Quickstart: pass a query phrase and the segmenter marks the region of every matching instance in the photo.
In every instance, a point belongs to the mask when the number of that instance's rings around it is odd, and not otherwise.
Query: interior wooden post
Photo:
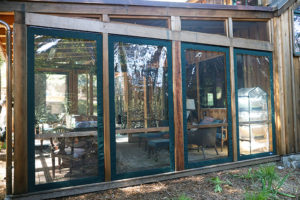
[[[200,104],[201,106],[200,101],[200,86],[199,71],[199,66],[200,65],[196,66],[196,71],[197,87],[197,109],[198,117],[197,115],[198,119],[198,123],[200,121],[201,117],[201,108]]]
[[[148,102],[147,97],[147,81],[145,76],[143,80],[144,88],[144,127],[147,128],[148,126],[148,111],[147,106]]]
[[[26,44],[27,38],[27,29],[24,23],[25,17],[24,12],[15,12],[14,37],[14,65],[15,85],[14,92],[15,90],[14,107],[14,118],[15,124],[14,131],[14,182],[13,180],[14,189],[13,194],[19,194],[28,192],[28,147],[27,139],[28,135],[27,130],[27,57],[26,59],[27,53]]]

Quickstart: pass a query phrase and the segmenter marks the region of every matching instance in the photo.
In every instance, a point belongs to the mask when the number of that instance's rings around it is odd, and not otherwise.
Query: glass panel
[[[97,88],[96,67],[95,63],[96,55],[96,42],[79,39],[70,39],[46,36],[42,35],[35,35],[34,48],[35,59],[34,63],[35,83],[35,167],[35,183],[39,184],[55,182],[88,177],[97,176],[98,172],[97,151],[97,110],[95,105],[97,102]]]
[[[237,54],[237,69],[238,109],[239,131],[239,135],[240,155],[247,155],[272,151],[272,129],[271,110],[270,77],[270,63],[268,57],[264,56],[258,56]]]
[[[233,36],[236,37],[250,39],[258,40],[269,41],[269,34],[267,22],[259,21],[233,21]]]
[[[117,18],[111,17],[110,20],[114,22],[119,22],[135,24],[150,26],[155,26],[159,27],[168,28],[168,20],[166,19],[150,19],[132,18]]]
[[[199,50],[193,50],[189,49],[185,51],[186,65],[186,100],[187,122],[188,132],[187,130],[188,146],[188,162],[197,162],[210,159],[215,159],[223,157],[228,157],[228,143],[227,118],[226,69],[226,58],[225,53]]]
[[[224,20],[198,20],[182,19],[181,22],[182,23],[181,26],[182,30],[197,32],[215,34],[226,35]]]
[[[295,12],[294,17],[294,52],[298,54],[300,54],[300,14],[297,14]],[[300,13],[300,8],[299,6],[299,10],[298,12]]]
[[[115,103],[116,149],[116,170],[117,174],[124,173],[147,170],[155,168],[170,167],[169,144],[169,138],[168,99],[168,81],[167,48],[163,46],[134,44],[132,43],[114,42],[114,51]]]

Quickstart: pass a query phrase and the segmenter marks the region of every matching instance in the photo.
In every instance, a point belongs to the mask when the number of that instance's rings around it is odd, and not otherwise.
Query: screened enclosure
[[[29,35],[30,39],[34,41],[30,47],[35,61],[31,63],[31,71],[34,75],[32,85],[34,92],[29,98],[32,103],[33,109],[31,114],[33,119],[31,128],[33,137],[34,151],[34,180],[36,185],[80,179],[101,176],[99,162],[101,158],[98,133],[99,116],[98,103],[97,90],[101,88],[98,84],[97,79],[99,75],[97,72],[97,60],[99,56],[97,51],[98,39],[88,39],[91,37],[84,34],[67,32],[51,30],[49,33],[42,29],[32,28]]]
[[[185,96],[184,98],[185,104],[184,108],[186,112],[184,116],[186,119],[186,141],[187,161],[189,166],[194,166],[198,164],[215,160],[219,160],[230,158],[229,145],[229,134],[230,126],[228,129],[228,97],[231,97],[228,93],[228,79],[227,75],[228,71],[228,50],[224,48],[200,45],[184,44],[182,51],[184,52],[183,69],[185,73],[183,79],[184,89],[183,91]]]
[[[169,96],[170,88],[169,82],[172,77],[170,73],[169,44],[165,42],[144,39],[130,38],[118,36],[110,37],[111,51],[111,64],[113,64],[113,70],[114,88],[111,88],[114,96],[114,125],[115,133],[113,139],[116,148],[111,151],[116,153],[112,165],[115,169],[115,177],[124,176],[132,176],[139,173],[145,174],[158,169],[165,170],[170,168],[172,157],[171,151],[172,137],[172,131],[169,127],[172,122],[170,119],[170,95]]]
[[[274,127],[273,96],[272,76],[272,62],[270,54],[264,54],[257,52],[250,51],[236,50],[236,56],[237,96],[238,131],[239,135],[239,152],[241,156],[260,154],[271,152],[271,155],[274,150]]]

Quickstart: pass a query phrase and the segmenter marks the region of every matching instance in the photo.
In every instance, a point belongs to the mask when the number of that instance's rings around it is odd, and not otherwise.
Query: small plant
[[[214,185],[214,192],[218,193],[219,192],[221,193],[223,190],[222,185],[232,185],[232,184],[229,180],[223,181],[217,176],[215,177],[210,180]]]
[[[268,166],[261,167],[257,170],[253,170],[255,171],[251,172],[250,168],[247,175],[244,175],[244,178],[248,178],[252,180],[252,181],[256,180],[256,179],[260,181],[262,186],[260,191],[252,193],[246,193],[245,195],[245,199],[249,200],[272,199],[279,199],[278,194],[284,196],[293,198],[296,196],[288,194],[279,191],[282,186],[287,179],[289,175],[289,174],[280,179],[280,178],[276,172],[275,167],[275,165],[270,165]]]
[[[0,150],[5,149],[6,149],[6,142],[0,142]]]
[[[177,199],[180,200],[192,200],[192,199],[188,197],[184,194],[180,195],[181,196]]]

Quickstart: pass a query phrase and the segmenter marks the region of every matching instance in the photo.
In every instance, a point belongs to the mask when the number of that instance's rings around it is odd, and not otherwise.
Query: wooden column
[[[105,176],[105,181],[110,181],[111,179],[111,161],[110,140],[110,117],[109,96],[109,72],[108,43],[108,33],[104,33],[102,34],[103,38],[103,89],[103,112],[104,134],[103,132],[104,138],[104,156]],[[103,15],[103,21],[105,22],[109,22],[109,19],[107,15]]]
[[[175,169],[176,171],[183,170],[184,168],[184,142],[183,119],[183,115],[182,92],[182,81],[181,58],[181,42],[179,41],[172,41],[172,54],[173,86],[173,91],[174,113],[174,132],[175,130],[174,140],[175,146],[174,144],[175,158]],[[176,17],[172,16],[171,19],[171,29],[175,31],[180,31],[181,29],[180,17]]]
[[[233,156],[233,160],[236,161],[237,161],[237,141],[238,143],[237,134],[237,129],[236,124],[237,126],[236,117],[236,112],[235,93],[235,82],[234,63],[234,50],[233,46],[230,46],[230,75],[231,93],[231,107],[232,125],[232,142]],[[233,31],[232,18],[229,18],[228,21],[228,29],[229,37],[232,38],[233,38]]]
[[[15,12],[14,37],[14,66],[15,86],[14,91],[15,99],[14,108],[14,118],[15,124],[14,131],[14,156],[14,189],[13,194],[19,194],[28,192],[28,164],[27,139],[28,135],[27,130],[27,66],[26,51],[27,29],[25,25],[24,26],[25,17],[24,13],[19,12]]]
[[[276,138],[277,154],[282,155],[286,154],[285,141],[285,134],[284,109],[285,111],[284,104],[284,100],[283,79],[282,71],[283,66],[282,55],[282,44],[281,39],[282,35],[281,30],[281,22],[280,17],[277,17],[273,19],[274,27],[274,39],[275,37],[274,44],[274,70],[273,68],[274,74],[274,99],[276,99],[276,101],[274,101],[275,115]]]
[[[173,99],[174,105],[174,125],[175,137],[174,143],[175,141],[174,149],[175,147],[175,167],[176,171],[183,170],[184,168],[184,141],[183,120],[183,114],[182,93],[182,80],[181,59],[181,42],[179,41],[173,41],[172,44],[173,76],[173,95],[174,101]]]

